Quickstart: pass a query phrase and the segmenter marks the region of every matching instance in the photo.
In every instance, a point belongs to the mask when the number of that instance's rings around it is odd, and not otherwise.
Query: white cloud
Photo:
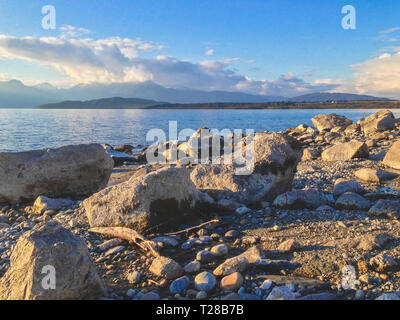
[[[353,86],[356,92],[364,94],[366,93],[381,96],[387,97],[400,98],[400,50],[395,54],[385,53],[377,57],[353,66],[355,74],[353,82]]]
[[[19,59],[31,61],[54,68],[77,83],[88,83],[137,82],[152,81],[165,87],[182,88],[188,88],[200,90],[212,90],[241,91],[256,94],[291,96],[310,92],[331,90],[337,86],[332,83],[308,83],[291,73],[282,76],[276,80],[254,80],[231,69],[231,64],[237,62],[241,58],[227,58],[220,61],[214,60],[207,60],[197,63],[183,61],[173,57],[162,55],[144,58],[141,54],[145,52],[159,52],[164,46],[153,42],[136,39],[115,37],[96,40],[88,38],[83,39],[75,37],[76,28],[68,26],[64,28],[68,35],[63,37],[44,37],[40,38],[30,37],[16,37],[4,35],[0,35],[0,58],[7,59]]]
[[[214,50],[212,49],[208,49],[210,50],[206,50],[205,55],[208,56],[212,56],[214,54]]]
[[[92,31],[84,28],[76,27],[69,25],[64,25],[59,28],[62,31],[60,35],[60,38],[76,38],[92,33]]]
[[[382,31],[378,33],[378,40],[380,40],[384,42],[399,42],[400,40],[400,27],[395,27],[385,30]]]

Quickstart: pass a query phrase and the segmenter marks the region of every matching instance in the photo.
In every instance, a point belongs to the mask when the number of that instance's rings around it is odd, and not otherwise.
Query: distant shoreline
[[[400,101],[394,100],[378,100],[370,101],[366,100],[360,101],[330,102],[276,102],[254,103],[187,103],[183,104],[175,103],[151,103],[147,101],[145,106],[141,101],[139,104],[122,101],[109,101],[105,102],[100,100],[84,102],[68,101],[60,103],[48,104],[35,107],[34,109],[60,109],[83,110],[125,110],[129,109],[144,110],[298,110],[321,109],[400,109]]]

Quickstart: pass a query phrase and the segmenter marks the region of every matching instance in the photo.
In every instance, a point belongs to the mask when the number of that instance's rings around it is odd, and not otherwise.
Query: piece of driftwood
[[[148,240],[134,230],[132,229],[121,227],[96,227],[88,230],[89,232],[101,234],[106,236],[115,237],[120,239],[129,241],[134,243],[142,249],[151,253],[155,257],[161,256],[155,248],[155,243]]]
[[[214,223],[218,223],[221,221],[217,219],[215,219],[201,224],[196,226],[192,227],[176,232],[165,234],[165,236],[179,235],[180,234],[187,233],[194,230],[199,229],[210,224]]]

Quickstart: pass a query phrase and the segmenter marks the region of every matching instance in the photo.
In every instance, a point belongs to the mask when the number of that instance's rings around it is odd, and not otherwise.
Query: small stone
[[[187,273],[194,273],[199,271],[201,266],[200,262],[196,261],[191,261],[193,262],[190,262],[186,265],[184,267],[184,271]]]
[[[355,193],[347,192],[340,196],[338,200],[336,202],[336,208],[340,209],[341,210],[369,210],[369,209],[371,205],[370,201]]]
[[[183,270],[181,266],[175,261],[171,259],[166,257],[160,256],[155,259],[152,263],[149,270],[154,274],[159,277],[163,277],[170,280],[175,279],[181,276],[183,272]]]
[[[199,291],[196,296],[196,299],[199,300],[203,300],[207,299],[207,292],[203,291]]]
[[[215,287],[217,283],[215,278],[214,275],[208,272],[202,272],[196,276],[194,280],[196,289],[200,291],[204,291],[207,292],[212,291]]]
[[[239,236],[239,232],[236,230],[231,230],[227,232],[226,231],[225,236],[227,238],[231,238],[229,239],[235,238]]]
[[[132,297],[138,292],[134,289],[129,289],[126,294],[126,296],[131,298]]]
[[[246,207],[241,207],[239,208],[238,208],[235,210],[237,214],[238,213],[240,215],[244,215],[249,213],[253,211],[252,210]]]
[[[127,278],[127,280],[130,282],[128,283],[134,284],[138,283],[140,280],[141,275],[140,272],[136,271],[135,271],[128,273]]]
[[[212,253],[217,256],[223,256],[228,254],[228,247],[224,244],[219,244],[221,245],[217,245],[211,248],[211,253]]]
[[[190,283],[190,279],[187,276],[183,276],[183,277],[177,279],[172,282],[169,289],[171,294],[183,294],[186,290]]]
[[[115,247],[121,244],[123,242],[119,239],[115,238],[116,239],[111,239],[104,242],[98,246],[98,249],[101,251],[105,251],[113,247]]]
[[[165,246],[170,247],[177,247],[179,243],[178,242],[175,238],[167,236],[160,236],[162,237],[158,237],[151,240],[155,242],[156,243],[161,243]]]
[[[270,289],[274,284],[274,282],[272,280],[268,279],[264,281],[260,287],[261,289],[265,291]]]
[[[106,256],[114,255],[121,252],[126,248],[123,246],[119,246],[112,248],[107,251],[104,255],[105,256]]]
[[[301,246],[298,242],[293,239],[289,239],[279,245],[278,250],[284,251],[287,252],[293,252],[301,248]]]
[[[232,291],[239,289],[243,283],[244,280],[242,275],[238,272],[236,272],[224,277],[221,281],[221,287],[223,290]]]
[[[281,287],[275,287],[268,296],[266,300],[294,300],[296,299],[296,295],[292,292],[285,286]]]
[[[196,260],[205,263],[203,262],[208,262],[214,259],[215,255],[211,252],[207,250],[203,250],[199,252],[198,252],[196,256]]]

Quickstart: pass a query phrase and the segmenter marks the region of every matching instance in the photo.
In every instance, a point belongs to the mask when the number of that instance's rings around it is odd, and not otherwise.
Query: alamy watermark
[[[354,6],[350,5],[345,5],[347,6],[343,6],[342,10],[342,14],[346,14],[345,15],[342,19],[342,28],[346,30],[355,30],[356,28],[356,10]]]
[[[52,5],[45,5],[44,7],[43,5],[41,12],[45,15],[42,19],[42,27],[44,30],[48,30],[52,29],[52,30],[56,29],[56,10],[54,6]]]
[[[47,265],[42,268],[41,273],[45,275],[42,279],[41,284],[43,289],[46,290],[55,290],[56,288],[56,271],[54,266],[50,265]]]

